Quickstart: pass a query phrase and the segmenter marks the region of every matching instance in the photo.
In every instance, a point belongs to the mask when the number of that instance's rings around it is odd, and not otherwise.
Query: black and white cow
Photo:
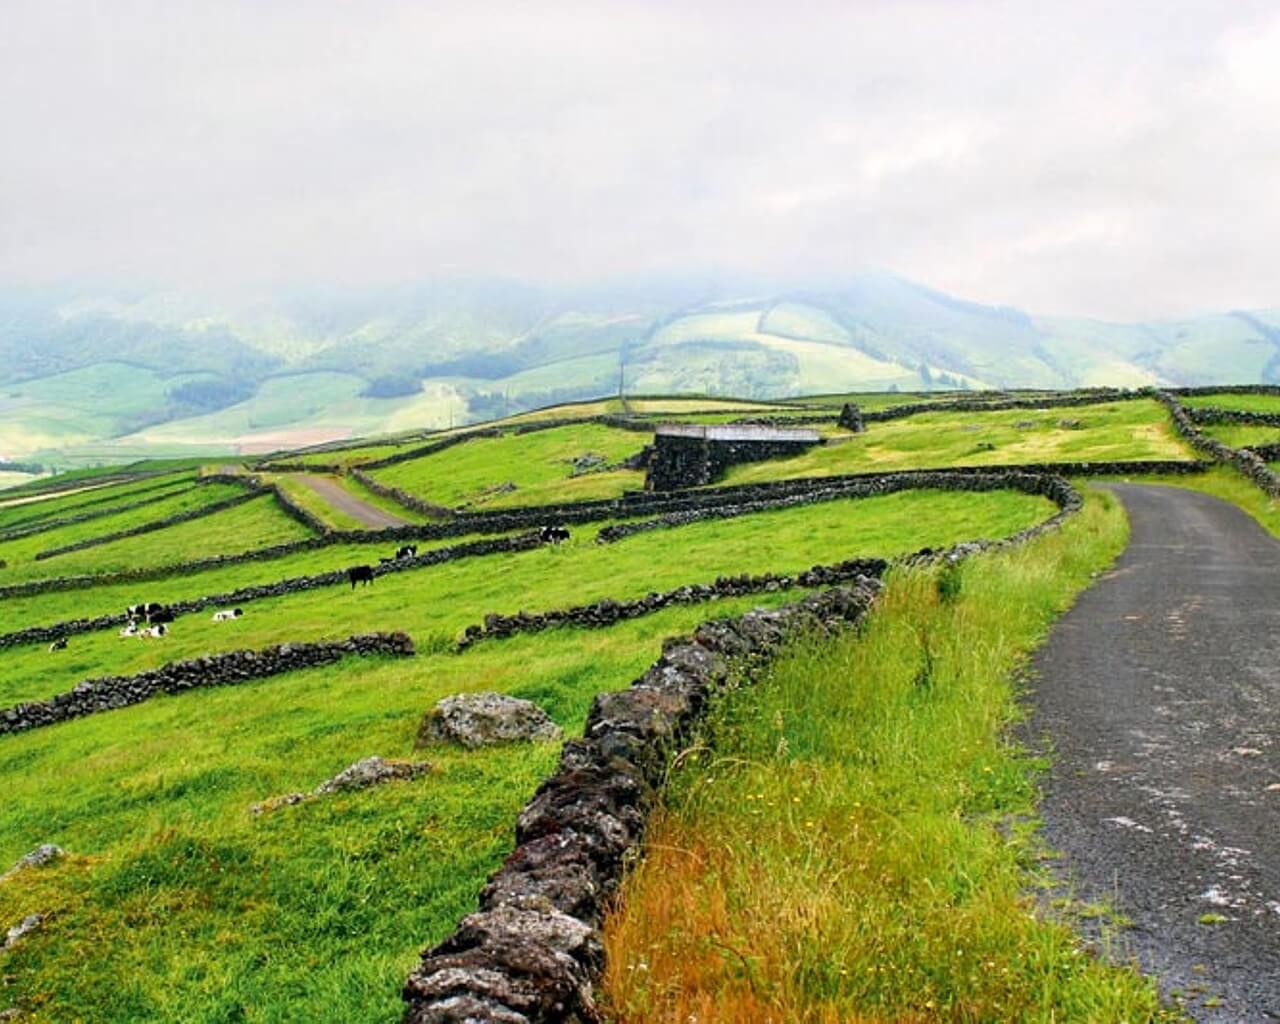
[[[68,643],[66,636],[52,642],[48,647],[49,652],[53,652],[67,649]]]
[[[396,560],[415,557],[417,553],[417,544],[403,546],[396,551],[395,558]]]
[[[544,525],[539,532],[539,536],[542,543],[552,543],[557,544],[570,539],[570,532],[566,527],[558,526]]]
[[[212,615],[212,621],[216,622],[220,622],[232,620],[241,617],[243,613],[242,609],[238,608],[218,610]]]

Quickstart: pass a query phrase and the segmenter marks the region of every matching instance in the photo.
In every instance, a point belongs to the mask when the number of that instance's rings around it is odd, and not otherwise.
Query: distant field
[[[64,493],[53,492],[48,496],[31,496],[12,505],[0,506],[0,530],[92,512],[98,512],[157,496],[167,491],[192,485],[196,476],[187,470],[176,473],[96,487],[74,488]]]
[[[1130,401],[1047,411],[1015,410],[976,414],[924,413],[904,419],[872,424],[865,434],[853,435],[795,457],[732,467],[725,482],[744,483],[778,478],[955,465],[993,465],[1054,461],[1111,461],[1137,459],[1190,459],[1194,453],[1174,435],[1163,408],[1153,401]]]
[[[1266,444],[1280,443],[1280,427],[1253,425],[1239,425],[1221,424],[1201,427],[1204,432],[1230,446],[1237,448]]]
[[[588,454],[599,455],[610,465],[638,452],[648,441],[647,435],[589,423],[522,434],[511,434],[496,438],[477,438],[427,456],[372,471],[375,479],[442,506],[498,507],[617,496],[642,485],[643,474],[636,471],[594,472],[572,478],[573,460]],[[513,483],[513,490],[503,489]]]
[[[1280,413],[1280,395],[1224,393],[1205,395],[1183,396],[1178,399],[1183,405],[1191,407],[1213,407],[1240,411],[1270,413]]]

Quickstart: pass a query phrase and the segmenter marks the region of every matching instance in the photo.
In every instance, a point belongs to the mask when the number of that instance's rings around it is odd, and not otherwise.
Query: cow
[[[149,624],[153,625],[165,623],[171,623],[175,620],[175,615],[171,608],[166,607],[156,604],[148,605],[148,611],[147,620]]]
[[[212,617],[212,621],[217,622],[229,621],[242,616],[242,609],[238,608],[231,609],[224,609],[215,612]]]
[[[417,553],[417,544],[405,545],[398,549],[395,555],[396,560],[415,557]]]
[[[48,647],[49,652],[53,652],[66,649],[68,645],[67,637],[62,637],[52,642]]]
[[[168,630],[164,624],[157,624],[137,631],[136,636],[140,638],[158,638],[167,635]]]
[[[373,583],[374,575],[374,571],[372,567],[367,565],[361,565],[352,567],[347,570],[347,576],[350,581],[352,590],[354,590],[358,582],[369,584]]]
[[[139,627],[136,622],[131,621],[119,631],[119,637],[124,638],[137,636]]]
[[[158,615],[162,616],[166,611],[165,607],[155,602],[146,602],[128,606],[126,610],[126,616],[130,622],[145,621],[149,623],[159,621],[172,621],[172,617],[168,618],[157,618]]]
[[[559,526],[543,525],[539,531],[539,538],[542,543],[552,543],[557,544],[570,539],[570,532],[566,527]]]

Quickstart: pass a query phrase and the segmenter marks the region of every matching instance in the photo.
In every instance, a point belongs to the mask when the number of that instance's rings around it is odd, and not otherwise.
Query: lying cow
[[[570,539],[570,532],[567,528],[560,526],[556,526],[544,525],[539,532],[539,536],[542,543],[553,543],[557,544]]]
[[[241,617],[243,613],[242,609],[238,608],[218,610],[212,615],[212,621],[216,622],[220,622],[232,620]]]
[[[167,635],[168,630],[166,626],[162,624],[158,624],[138,630],[135,635],[140,638],[159,638]]]
[[[137,623],[131,621],[119,631],[119,636],[123,638],[137,637],[139,628]]]
[[[374,571],[372,567],[367,565],[353,566],[347,570],[347,575],[353,591],[357,583],[372,584],[374,577]]]
[[[68,645],[67,637],[62,637],[52,642],[48,647],[49,652],[53,652],[66,649]]]

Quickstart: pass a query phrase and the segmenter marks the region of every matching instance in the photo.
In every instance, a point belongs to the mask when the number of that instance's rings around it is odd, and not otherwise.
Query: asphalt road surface
[[[317,494],[331,506],[359,521],[363,526],[375,528],[391,527],[405,525],[407,521],[365,501],[348,491],[333,479],[323,476],[307,474],[297,474],[295,479]]]
[[[1114,485],[1131,518],[1132,542],[1117,562],[1056,625],[1034,661],[1031,730],[1055,751],[1043,808],[1047,844],[1064,855],[1062,867],[1079,899],[1109,902],[1133,923],[1118,936],[1120,956],[1133,955],[1166,992],[1190,993],[1186,1007],[1199,1021],[1280,1021],[1280,544],[1240,509],[1206,495],[1171,487]]]

